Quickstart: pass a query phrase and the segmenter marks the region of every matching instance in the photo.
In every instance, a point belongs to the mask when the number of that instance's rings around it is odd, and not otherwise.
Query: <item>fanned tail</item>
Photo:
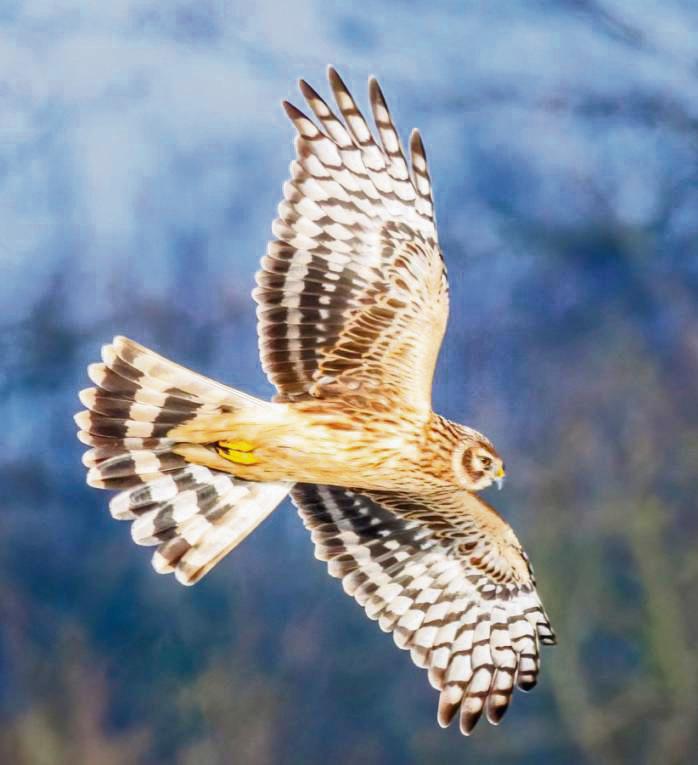
[[[158,573],[173,573],[182,584],[194,584],[250,533],[284,499],[293,484],[288,482],[250,482],[200,464],[191,464],[190,451],[183,457],[181,440],[175,436],[178,427],[197,420],[244,411],[247,418],[262,417],[271,405],[197,374],[166,359],[128,339],[119,336],[101,350],[103,362],[90,365],[87,372],[96,386],[82,391],[79,398],[87,409],[75,415],[81,441],[91,447],[82,460],[88,469],[87,482],[94,487],[121,491],[109,502],[113,518],[133,521],[131,532],[136,544],[158,546],[151,562]],[[195,446],[205,455],[204,446]]]

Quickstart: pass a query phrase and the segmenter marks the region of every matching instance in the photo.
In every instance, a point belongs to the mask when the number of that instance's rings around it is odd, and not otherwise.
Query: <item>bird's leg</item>
[[[223,440],[215,443],[215,448],[218,454],[223,458],[236,464],[245,465],[250,465],[258,463],[259,459],[254,453],[255,445],[245,440]]]

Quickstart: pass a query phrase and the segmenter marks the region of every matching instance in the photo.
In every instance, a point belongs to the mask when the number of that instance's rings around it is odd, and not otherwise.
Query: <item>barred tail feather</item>
[[[182,584],[194,584],[252,531],[284,498],[293,484],[285,482],[254,483],[191,462],[174,449],[182,443],[171,435],[173,430],[204,415],[228,414],[243,411],[261,414],[272,405],[222,385],[178,365],[125,338],[118,337],[102,349],[102,363],[89,365],[88,374],[96,386],[82,391],[79,397],[86,409],[75,416],[81,441],[92,448],[83,456],[89,486],[120,491],[109,503],[114,518],[133,521],[131,529],[134,541],[141,545],[158,545],[152,563],[158,573],[173,573]]]
[[[136,545],[157,546],[151,563],[158,574],[174,573],[180,584],[191,585],[198,581],[257,527],[277,506],[289,492],[292,484],[283,482],[267,483],[248,482],[201,466],[191,465],[152,482],[119,494],[110,502],[110,511],[116,519],[132,520],[131,533]]]

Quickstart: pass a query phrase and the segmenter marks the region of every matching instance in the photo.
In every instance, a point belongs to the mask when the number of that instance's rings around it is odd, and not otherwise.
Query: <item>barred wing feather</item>
[[[443,727],[450,723],[460,708],[460,728],[467,735],[484,712],[491,723],[498,724],[508,707],[515,686],[528,691],[536,684],[540,664],[539,643],[555,643],[554,635],[537,593],[529,562],[509,526],[479,498],[465,491],[439,503],[397,494],[363,495],[341,488],[297,484],[291,493],[306,526],[311,532],[318,558],[327,561],[329,574],[342,579],[343,587],[385,631],[391,631],[398,647],[409,649],[415,664],[428,669],[430,682],[440,693],[438,720]]]
[[[378,389],[418,408],[430,407],[432,377],[448,314],[447,282],[435,225],[431,186],[423,144],[417,131],[411,135],[411,166],[407,160],[377,80],[370,81],[370,99],[380,141],[376,140],[339,75],[331,68],[328,75],[343,121],[306,82],[300,84],[316,123],[291,104],[284,105],[298,132],[296,144],[297,153],[273,229],[277,239],[271,242],[257,275],[258,328],[262,365],[283,400],[337,396],[360,387]]]

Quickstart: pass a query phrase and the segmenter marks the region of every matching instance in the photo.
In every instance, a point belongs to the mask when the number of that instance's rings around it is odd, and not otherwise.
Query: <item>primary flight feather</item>
[[[427,159],[419,132],[412,131],[408,161],[377,80],[369,80],[370,100],[378,141],[335,69],[328,69],[335,109],[304,81],[299,84],[314,119],[287,102],[284,106],[297,131],[296,152],[267,253],[262,260],[255,291],[261,364],[278,392],[273,402],[264,402],[190,371],[125,338],[117,337],[87,371],[95,386],[80,393],[85,410],[76,415],[80,439],[92,448],[84,456],[90,486],[120,491],[109,504],[115,518],[131,520],[134,542],[157,546],[152,563],[159,573],[173,572],[182,584],[194,584],[253,530],[290,493],[315,544],[316,554],[363,608],[427,673],[439,693],[438,722],[445,727],[458,715],[462,732],[468,735],[483,713],[496,725],[508,707],[515,686],[528,691],[538,680],[540,644],[556,642],[538,594],[529,561],[509,525],[476,493],[504,477],[503,460],[485,435],[437,415],[431,408],[431,382],[448,315],[448,285],[436,228]]]

